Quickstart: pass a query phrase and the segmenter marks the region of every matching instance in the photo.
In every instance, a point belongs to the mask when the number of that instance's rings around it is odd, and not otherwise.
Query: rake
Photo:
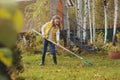
[[[75,53],[67,49],[61,45],[58,45],[59,47],[67,51],[77,57],[81,59],[83,63],[89,66],[92,66],[93,64],[84,58],[75,54]],[[31,30],[33,31],[39,35],[42,36],[42,34],[37,31],[33,29]],[[48,39],[47,40],[49,41],[56,45],[58,44]]]

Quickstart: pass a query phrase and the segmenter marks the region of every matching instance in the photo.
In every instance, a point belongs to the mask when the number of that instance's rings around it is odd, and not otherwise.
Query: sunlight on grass
[[[106,56],[108,55],[98,54],[86,54],[81,56],[83,56],[87,59],[91,61],[93,64],[93,66],[89,67],[83,64],[80,59],[77,58],[72,56],[73,57],[68,56],[60,55],[57,56],[58,64],[56,67],[53,63],[52,56],[50,55],[46,55],[46,57],[45,66],[39,66],[40,61],[41,59],[41,55],[39,54],[23,54],[23,61],[25,70],[24,72],[20,74],[20,76],[25,78],[25,80],[120,80],[119,74],[120,76],[120,60],[111,60]]]

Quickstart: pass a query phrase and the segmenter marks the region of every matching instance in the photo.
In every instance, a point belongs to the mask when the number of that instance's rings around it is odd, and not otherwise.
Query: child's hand
[[[42,38],[47,39],[45,35],[42,36],[44,37]]]
[[[59,44],[61,43],[57,42],[57,46],[61,45]]]

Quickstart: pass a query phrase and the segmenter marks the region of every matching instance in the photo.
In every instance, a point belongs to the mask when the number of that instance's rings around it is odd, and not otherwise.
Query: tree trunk
[[[84,10],[84,18],[83,29],[84,29],[83,32],[83,40],[86,40],[87,34],[86,36],[87,32],[86,34],[87,23],[88,13],[88,0],[85,0],[84,5],[85,5]]]
[[[77,25],[78,23],[77,30],[77,37],[80,38],[81,38],[81,33],[80,35],[82,24],[82,0],[77,0]]]
[[[114,12],[114,24],[113,37],[113,45],[115,43],[115,39],[116,31],[117,22],[118,12],[118,0],[114,0],[115,11]]]
[[[93,13],[92,11],[93,15],[92,18],[93,16],[93,41],[95,44],[95,7],[94,0],[92,0],[92,7]]]
[[[64,46],[70,45],[70,29],[69,20],[68,11],[68,7],[66,6],[67,2],[67,0],[62,0],[63,6],[63,15],[64,13],[63,20],[63,24],[64,22],[63,27],[64,25],[63,30],[65,30],[67,32],[67,36],[65,38],[67,39],[64,39],[68,42],[64,44],[68,44]]]
[[[89,14],[89,20],[90,32],[90,42],[92,45],[93,41],[92,42],[93,39],[92,32],[92,28],[91,15],[91,7],[90,3],[91,5],[90,1],[92,0],[88,0],[88,4]]]
[[[67,10],[67,18],[66,16],[67,20],[67,24],[66,22],[67,26],[67,44],[71,43],[70,42],[70,29],[69,20],[68,9]]]
[[[106,44],[107,36],[107,25],[108,27],[107,22],[107,4],[106,0],[104,0],[104,10],[105,22],[105,33],[104,40],[104,44]]]
[[[67,6],[64,7],[64,14],[65,14],[65,17],[64,17],[64,27],[66,27],[66,30],[67,30],[67,45],[70,45],[70,25],[69,25],[69,15],[68,15],[68,7]],[[67,4],[67,1],[64,1]],[[65,28],[64,28],[65,29]]]

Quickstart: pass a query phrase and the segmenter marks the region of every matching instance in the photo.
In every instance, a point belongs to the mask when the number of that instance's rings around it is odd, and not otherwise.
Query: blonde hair
[[[60,24],[58,25],[59,29],[61,29],[61,17],[58,15],[54,15],[51,20],[54,27],[55,25],[54,20],[57,19],[59,19],[60,20]]]
[[[61,17],[58,15],[54,15],[52,18],[52,20],[58,19],[61,20]]]

